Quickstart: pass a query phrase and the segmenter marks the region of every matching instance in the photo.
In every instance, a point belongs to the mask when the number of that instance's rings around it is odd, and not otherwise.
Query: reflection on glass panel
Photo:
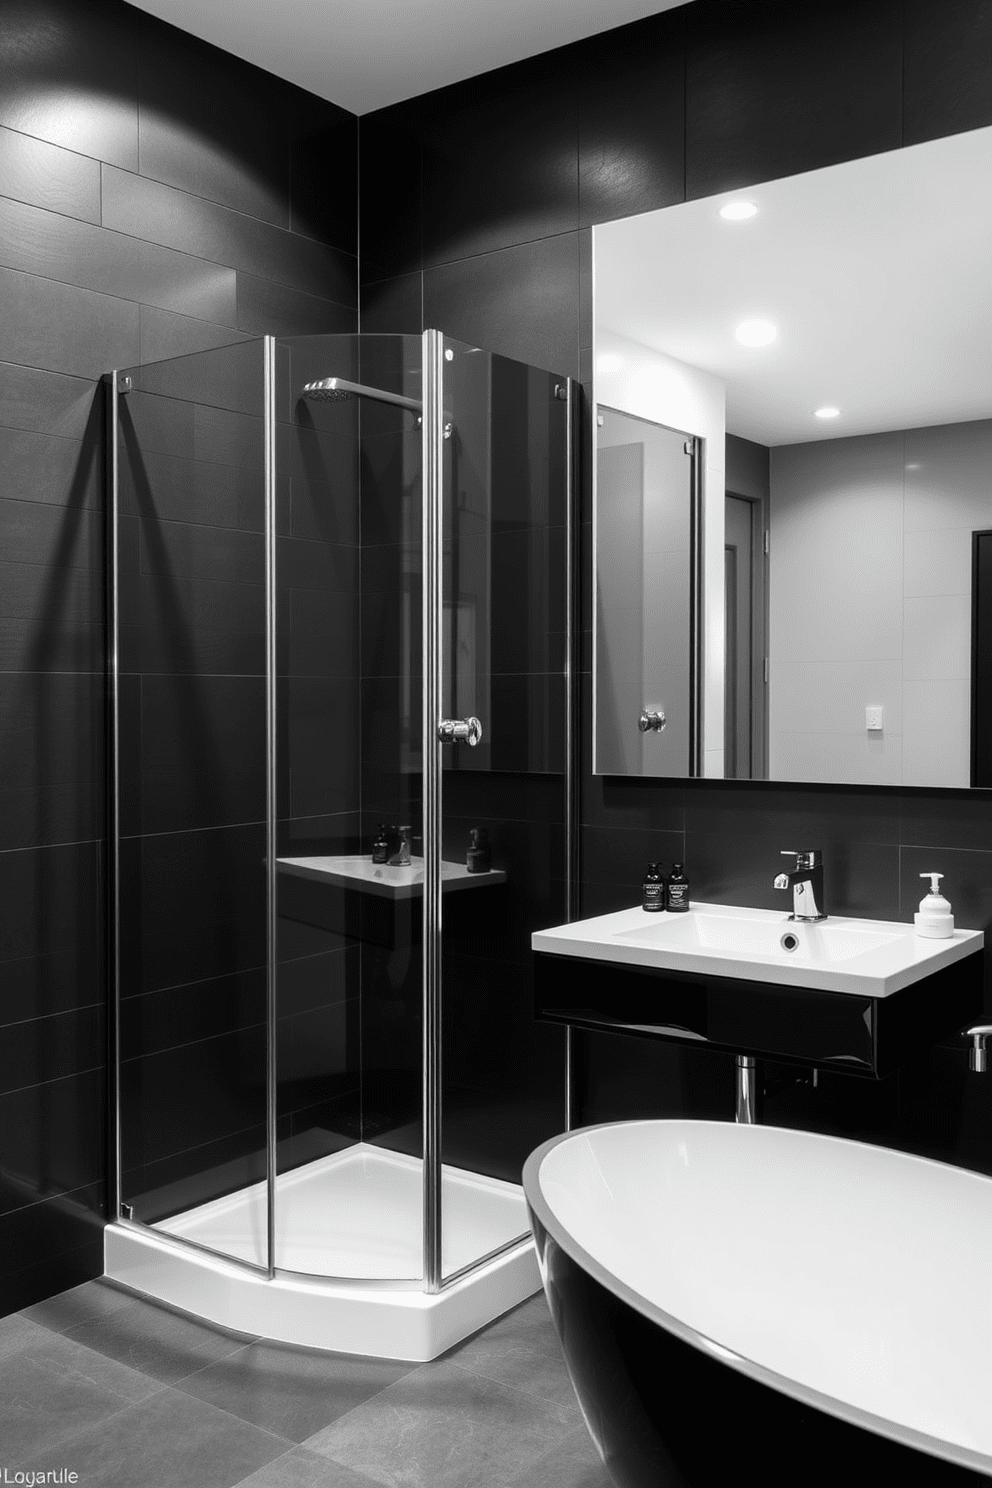
[[[130,371],[130,390],[118,399],[119,496],[121,941],[120,1086],[123,1205],[127,1215],[259,1266],[267,1263],[265,1216],[266,1073],[265,883],[265,636],[262,346],[251,342]]]
[[[422,1275],[420,896],[394,893],[397,868],[377,872],[371,858],[383,824],[390,858],[408,857],[415,878],[420,815],[420,338],[320,336],[280,339],[278,392],[281,517],[277,567],[279,668],[277,765],[279,817],[277,1038],[278,1098],[277,1264],[283,1269],[334,1276],[416,1279]]]
[[[564,795],[565,534],[567,429],[562,380],[547,373],[446,339],[444,410],[451,427],[444,467],[444,706],[451,718],[479,717],[484,730],[480,745],[454,744],[443,748],[442,899],[443,946],[442,1269],[446,1277],[527,1231],[519,1174],[526,1155],[563,1122],[563,1060],[559,1032],[533,1021],[529,937],[531,928],[565,918]]]

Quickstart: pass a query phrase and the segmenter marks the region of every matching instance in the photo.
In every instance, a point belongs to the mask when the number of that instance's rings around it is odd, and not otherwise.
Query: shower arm
[[[421,401],[371,386],[362,384],[339,377],[328,377],[305,385],[303,392],[304,397],[312,399],[334,401],[343,400],[349,397],[361,397],[403,408],[419,415],[423,412]]]

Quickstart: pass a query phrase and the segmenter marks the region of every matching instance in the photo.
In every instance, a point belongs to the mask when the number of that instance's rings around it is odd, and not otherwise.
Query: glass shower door
[[[268,1268],[267,1219],[266,669],[264,343],[259,340],[119,372],[112,388],[110,575],[113,766],[111,857],[114,905],[115,1175],[121,1217],[262,1269]]]
[[[523,1161],[538,1144],[565,1127],[564,1032],[533,1020],[531,931],[567,919],[566,815],[567,599],[570,389],[567,379],[441,336],[435,352],[442,417],[437,447],[442,489],[439,622],[440,716],[453,726],[436,746],[440,759],[439,1032],[442,1282],[517,1240],[529,1229],[520,1183]]]
[[[423,1273],[421,1114],[422,1062],[420,776],[421,337],[397,335],[313,335],[277,339],[276,450],[280,498],[275,581],[277,622],[275,766],[277,809],[275,1020],[277,1091],[276,1265],[280,1270],[328,1277],[419,1282]],[[381,823],[387,830],[386,862],[372,861]]]

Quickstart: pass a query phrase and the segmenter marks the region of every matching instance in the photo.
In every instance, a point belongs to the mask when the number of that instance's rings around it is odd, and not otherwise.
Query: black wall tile
[[[905,0],[904,123],[903,143],[907,145],[946,135],[987,126],[992,122],[992,4],[987,0],[958,0],[952,5],[934,5],[925,0]]]
[[[282,538],[277,543],[277,571],[279,583],[291,588],[324,589],[355,593],[358,588],[359,569],[358,550],[350,544],[322,542],[296,538]]]
[[[9,500],[51,502],[60,505],[98,509],[103,505],[103,459],[99,440],[86,442],[20,429],[0,428],[0,467],[4,472],[4,497]]]
[[[144,518],[140,521],[140,571],[142,575],[160,576],[162,595],[175,579],[197,579],[220,580],[241,584],[259,584],[263,581],[264,563],[264,537],[258,533],[168,521],[155,521]],[[122,527],[137,524],[138,519],[122,517]]]
[[[136,1163],[124,1169],[122,1187],[125,1198],[133,1203],[136,1217],[150,1223],[264,1180],[266,1175],[266,1134],[263,1126],[255,1126],[215,1138],[192,1148],[186,1148],[143,1163]]]
[[[702,780],[687,784],[685,798],[685,828],[688,842],[696,834],[732,838],[745,836],[767,844],[770,849],[827,847],[861,841],[895,845],[899,840],[899,792],[879,792],[857,787],[808,787],[772,784],[754,787],[727,782],[710,783]],[[779,842],[782,831],[799,833],[802,841]]]
[[[63,1079],[70,1076],[104,1067],[106,1051],[105,1007],[98,1005],[24,1022],[0,1026],[0,1094]]]
[[[664,207],[684,199],[685,63],[685,7],[681,7],[589,39],[573,49],[579,101],[579,164],[580,224],[587,225]]]
[[[276,227],[144,177],[105,165],[102,169],[102,226],[125,234],[237,269],[327,299],[349,304],[354,294],[354,257],[315,240]]]
[[[363,277],[371,281],[419,271],[422,266],[421,125],[419,100],[409,101],[364,116],[359,120],[360,180],[360,240]]]
[[[90,380],[29,367],[0,363],[0,423],[4,428],[25,430],[80,440],[87,431],[96,404],[98,414],[102,414],[102,397]]]
[[[578,174],[576,152],[576,82],[557,54],[542,55],[428,95],[422,110],[423,168],[423,265],[435,265],[574,230],[578,225]]]
[[[257,278],[239,272],[237,278],[237,325],[239,329],[253,335],[290,335],[329,333],[352,333],[357,329],[357,266],[352,264],[352,284],[346,303],[338,303],[308,295],[270,280]]]
[[[122,366],[151,363],[169,358],[187,355],[229,345],[234,342],[251,339],[247,334],[234,329],[163,310],[142,305],[140,309],[140,341],[129,358],[119,358],[115,365]]]
[[[564,375],[577,375],[578,320],[577,311],[578,273],[578,233],[571,232],[428,269],[424,274],[424,323],[465,342]]]
[[[105,691],[102,677],[68,672],[0,674],[0,746],[6,767],[0,787],[0,851],[91,839],[102,832],[104,804],[101,771],[105,745],[104,731]]]
[[[355,256],[358,251],[358,225],[356,207],[358,183],[358,119],[347,111],[298,88],[289,87],[287,109],[290,145],[290,226],[293,232],[315,238]]]
[[[3,1021],[13,1023],[46,1017],[78,1007],[103,1004],[106,998],[104,967],[101,958],[85,946],[2,963],[4,1010]]]
[[[240,59],[204,43],[192,44],[184,31],[150,20],[146,39],[138,54],[140,113],[140,168],[143,175],[281,227],[289,226],[290,160],[288,120],[289,90],[285,84]]]
[[[100,222],[100,163],[86,156],[62,149],[25,134],[4,128],[0,132],[0,196],[8,197],[59,213],[95,223]]]
[[[586,773],[581,781],[580,814],[582,822],[594,825],[612,825],[618,828],[649,828],[653,830],[682,832],[684,825],[684,790],[681,782],[667,782],[591,775]]]
[[[279,455],[283,469],[291,480],[291,519],[288,531],[292,537],[331,543],[357,544],[359,536],[359,449],[355,440],[320,433],[314,429],[298,425],[279,427]]]
[[[359,686],[355,670],[349,675],[338,677],[297,677],[287,679],[282,688],[280,702],[286,711],[286,737],[288,769],[284,783],[289,786],[289,815],[301,817],[354,810],[359,801]]]
[[[903,845],[938,848],[943,844],[969,850],[992,851],[992,793],[982,790],[958,792],[908,791],[901,793],[899,840]]]
[[[127,996],[250,970],[265,964],[264,892],[264,833],[261,824],[124,839],[122,846],[122,994]]]
[[[284,962],[279,966],[277,995],[279,1016],[287,1019],[337,1003],[356,998],[360,992],[360,945],[356,942],[333,950]]]
[[[136,1059],[242,1029],[260,1026],[266,1021],[266,977],[262,967],[252,970],[185,986],[173,987],[123,999],[121,1014],[121,1050],[123,1060]]]
[[[57,1257],[102,1243],[103,1210],[101,1186],[95,1184],[44,1202],[38,1202],[3,1215],[0,1219],[0,1245],[12,1271],[19,1273],[51,1262]]]
[[[681,860],[684,844],[681,831],[665,831],[645,827],[629,828],[584,826],[582,830],[580,847],[584,879],[591,882],[623,884],[631,891],[628,903],[640,903],[640,887],[649,862],[660,862],[667,874],[673,861]]]
[[[423,329],[423,289],[422,276],[419,271],[369,283],[365,283],[363,258],[363,274],[360,299],[360,329],[363,334],[420,334]]]
[[[16,1090],[0,1096],[0,1140],[4,1154],[4,1188],[8,1208],[20,1207],[25,1203],[103,1181],[105,1174],[107,1081],[104,1069],[93,1069],[87,1072]]]
[[[95,379],[111,368],[128,366],[138,362],[138,304],[26,273],[0,268],[0,301],[4,306],[4,315],[0,319],[0,360]]]
[[[265,683],[262,677],[145,675],[141,680],[140,831],[152,833],[184,831],[256,821],[263,817],[265,796]],[[129,822],[124,829],[135,830]]]
[[[235,325],[235,270],[149,243],[24,204],[0,198],[0,263],[7,268],[31,272],[67,284],[223,323]]]
[[[202,1172],[203,1153],[190,1151],[241,1133],[257,1131],[265,1119],[265,1026],[244,1029],[121,1064],[122,1139],[125,1166],[156,1162],[175,1154],[190,1152],[190,1168]]]
[[[60,568],[79,568],[99,572],[103,566],[102,514],[57,507],[35,502],[7,501],[0,498],[0,540],[5,559],[9,562],[48,565]]]
[[[84,5],[75,0],[6,0],[3,19],[5,44],[0,62],[0,123],[88,156],[132,169],[137,165],[138,117],[134,47],[141,35],[141,22],[114,0],[94,0]]]
[[[898,147],[902,141],[902,15],[899,0],[816,0],[806,5],[790,0],[711,0],[686,7],[686,197],[692,199]]]
[[[0,925],[0,962],[77,949],[98,963],[102,954],[103,860],[100,842],[89,841],[0,854],[0,889],[7,909]]]
[[[288,614],[283,618],[277,638],[280,644],[279,667],[280,675],[338,677],[357,674],[359,643],[359,615],[354,594],[318,590],[298,589],[289,592]]]

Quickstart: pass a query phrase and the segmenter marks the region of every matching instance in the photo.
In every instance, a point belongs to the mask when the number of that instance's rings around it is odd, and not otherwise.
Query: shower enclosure
[[[562,1032],[533,1022],[529,931],[567,917],[571,848],[571,383],[429,330],[422,335],[269,337],[115,373],[110,380],[111,884],[114,1018],[112,1148],[116,1206],[107,1233],[107,1273],[218,1322],[294,1342],[404,1358],[429,1358],[538,1287],[519,1174],[527,1152],[567,1125],[567,1052]]]

